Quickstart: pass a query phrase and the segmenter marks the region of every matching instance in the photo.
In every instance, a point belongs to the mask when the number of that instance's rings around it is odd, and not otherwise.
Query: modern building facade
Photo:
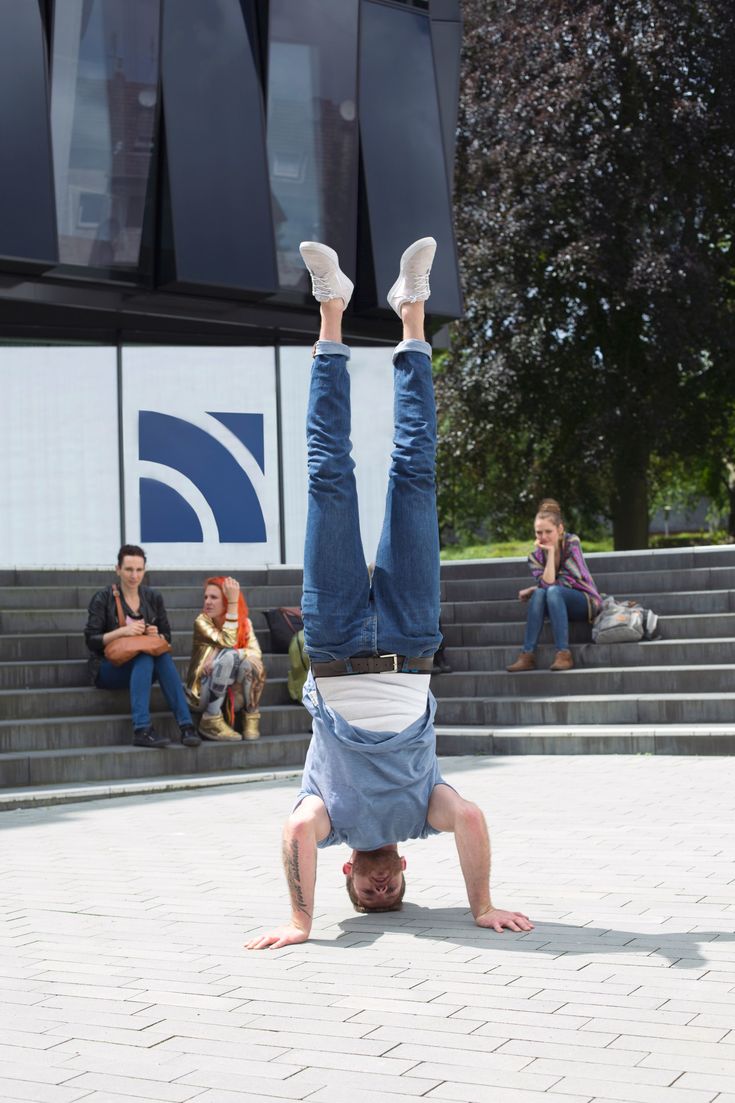
[[[306,237],[335,246],[358,288],[346,320],[347,337],[357,347],[353,367],[356,451],[361,461],[367,554],[381,514],[390,408],[386,345],[396,337],[396,321],[384,301],[402,245],[431,232],[440,244],[432,280],[431,329],[461,314],[461,301],[450,207],[461,32],[457,0],[0,0],[0,378],[10,427],[0,443],[4,471],[0,566],[107,564],[121,539],[142,541],[159,563],[209,566],[300,561],[304,519],[303,420],[306,386],[304,363],[314,334],[314,310],[297,244]]]

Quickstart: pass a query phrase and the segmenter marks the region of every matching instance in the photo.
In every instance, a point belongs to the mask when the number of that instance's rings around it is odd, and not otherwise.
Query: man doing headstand
[[[336,252],[321,243],[303,242],[300,249],[321,308],[321,331],[314,352],[307,416],[308,472],[309,480],[302,609],[311,670],[304,689],[304,702],[313,718],[313,734],[304,769],[300,794],[283,831],[283,856],[291,903],[291,921],[246,943],[249,949],[277,948],[306,941],[311,933],[318,848],[346,842],[353,852],[343,867],[349,896],[358,912],[399,910],[405,890],[406,859],[398,854],[397,842],[453,831],[473,919],[479,927],[528,931],[533,926],[524,914],[495,908],[490,897],[490,844],[483,812],[443,781],[436,755],[435,700],[429,688],[432,658],[439,645],[439,548],[435,488],[436,423],[429,344],[424,339],[424,308],[436,243],[430,236],[413,243],[402,255],[398,278],[387,299],[403,322],[403,338],[393,354],[395,432],[384,523],[371,578],[363,554],[350,436],[349,348],[342,343],[341,320],[354,286],[340,269]]]

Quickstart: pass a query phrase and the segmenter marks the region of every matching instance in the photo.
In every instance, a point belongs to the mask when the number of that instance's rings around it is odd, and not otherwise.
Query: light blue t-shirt
[[[304,687],[303,702],[313,718],[313,733],[304,768],[301,789],[294,808],[308,795],[315,795],[323,801],[331,823],[331,833],[317,845],[324,847],[344,843],[356,850],[371,850],[408,839],[422,838],[439,833],[427,823],[429,801],[435,785],[443,783],[436,754],[434,719],[437,703],[429,690],[426,712],[402,732],[376,732],[352,726],[324,703],[310,671]]]

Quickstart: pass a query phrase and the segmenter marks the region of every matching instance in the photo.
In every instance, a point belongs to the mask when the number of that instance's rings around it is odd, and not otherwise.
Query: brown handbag
[[[157,656],[171,651],[171,646],[164,636],[143,636],[121,637],[111,641],[105,646],[104,651],[105,658],[116,666],[123,665],[140,653],[145,653]],[[113,586],[112,590],[116,604],[119,627],[124,627],[126,623],[117,586]]]

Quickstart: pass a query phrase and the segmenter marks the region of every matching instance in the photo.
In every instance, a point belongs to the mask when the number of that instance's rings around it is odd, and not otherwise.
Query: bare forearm
[[[553,584],[556,580],[556,558],[555,551],[552,547],[551,549],[546,549],[546,562],[542,577],[544,582],[548,584]]]
[[[311,929],[313,919],[317,853],[316,839],[313,829],[308,825],[288,823],[284,829],[283,840],[283,862],[291,903],[292,923],[308,934]]]
[[[476,918],[492,907],[490,887],[491,853],[490,841],[486,823],[483,814],[476,806],[470,805],[466,812],[458,816],[455,828],[455,840],[472,915]]]

